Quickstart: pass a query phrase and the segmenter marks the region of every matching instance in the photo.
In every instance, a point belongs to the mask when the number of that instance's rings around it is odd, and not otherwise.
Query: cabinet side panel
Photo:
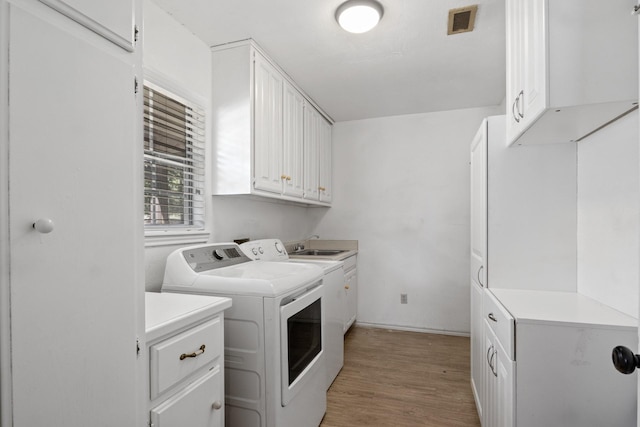
[[[503,121],[496,118],[489,123],[488,174],[488,256],[490,261],[488,283],[493,288],[576,291],[576,208],[577,204],[576,187],[576,148],[574,144],[543,145],[505,147]]]
[[[550,105],[556,107],[616,101],[638,100],[638,50],[637,43],[638,25],[637,20],[629,13],[634,3],[627,0],[565,0],[548,2],[549,65]]]
[[[636,331],[587,327],[579,328],[556,325],[524,324],[517,325],[517,352],[516,395],[517,427],[557,426],[570,427],[597,426],[636,426],[636,378],[632,375],[625,376],[616,371],[611,363],[611,350],[617,345],[624,345],[636,349],[637,340]]]
[[[251,151],[252,147],[251,138],[253,129],[251,97],[252,93],[251,50],[249,46],[241,46],[212,52],[212,143],[213,147],[212,166],[212,194],[249,194],[251,190]]]

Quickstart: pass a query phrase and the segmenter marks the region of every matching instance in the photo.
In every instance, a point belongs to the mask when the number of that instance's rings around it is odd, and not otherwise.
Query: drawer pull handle
[[[498,321],[494,314],[493,313],[489,313],[488,316],[489,319],[495,322],[497,322]]]
[[[201,345],[198,351],[200,352],[195,352],[188,354],[184,353],[180,355],[179,359],[182,360],[183,360],[186,358],[194,358],[204,353],[205,351],[205,344]]]
[[[221,409],[222,407],[222,405],[220,401],[215,401],[212,405],[212,409],[217,410]]]

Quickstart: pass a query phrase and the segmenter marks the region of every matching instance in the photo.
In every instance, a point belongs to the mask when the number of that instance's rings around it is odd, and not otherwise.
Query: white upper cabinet
[[[298,89],[293,81],[250,40],[214,47],[212,56],[213,72],[212,92],[213,116],[213,195],[254,195],[307,204],[329,206],[331,198],[330,166],[331,124],[309,98]],[[323,184],[319,183],[321,166],[323,171]],[[321,198],[321,186],[324,190]]]
[[[254,60],[254,78],[255,82],[254,91],[254,112],[255,188],[278,193],[282,192],[283,150],[283,79],[280,73],[265,59],[257,53]]]
[[[319,164],[318,160],[319,156],[320,130],[322,118],[316,110],[307,106],[305,109],[304,132],[304,199],[319,200]]]
[[[506,4],[507,24],[507,140],[509,144],[534,144],[578,141],[636,106],[638,97],[638,78],[637,21],[630,16],[631,4],[626,0],[508,0]]]
[[[304,117],[305,101],[303,96],[289,83],[285,81],[284,91],[283,120],[284,124],[283,133],[283,163],[281,179],[283,179],[283,194],[296,197],[303,197],[303,152],[304,130]]]
[[[49,6],[128,51],[133,51],[136,37],[136,30],[134,26],[134,0],[128,0],[91,1],[83,0],[39,0],[43,3]]]
[[[319,133],[319,200],[330,203],[332,200],[332,129],[331,124],[321,117]]]

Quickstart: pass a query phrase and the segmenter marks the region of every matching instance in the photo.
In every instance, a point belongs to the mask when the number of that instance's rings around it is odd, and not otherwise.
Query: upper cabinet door
[[[320,201],[327,202],[332,202],[332,127],[330,123],[320,116],[319,127],[319,195]]]
[[[283,76],[265,59],[257,51],[255,55],[254,72],[255,85],[254,90],[255,95],[254,108],[254,168],[255,188],[281,194],[284,174],[282,169],[283,103]]]
[[[283,137],[283,174],[284,178],[283,190],[283,194],[290,196],[302,197],[303,193],[303,157],[304,123],[304,97],[289,83],[285,81],[284,92],[283,121],[284,122]]]
[[[9,35],[9,190],[11,334],[13,426],[60,426],[75,427],[102,424],[117,426],[137,426],[138,372],[142,367],[136,355],[136,339],[145,328],[136,318],[144,301],[139,262],[143,254],[143,224],[138,203],[142,202],[142,155],[136,129],[139,118],[136,107],[133,56],[36,2],[10,4]],[[31,224],[42,217],[54,220],[53,230],[45,235],[35,231]]]
[[[485,119],[473,140],[471,144],[470,164],[471,168],[470,175],[471,181],[470,185],[471,191],[471,199],[470,203],[471,209],[470,215],[471,219],[470,242],[471,253],[470,270],[471,279],[479,285],[485,287],[487,286],[487,194],[487,139],[488,127],[487,120]]]
[[[507,126],[508,138],[515,138],[534,122],[544,110],[547,104],[547,65],[546,44],[547,38],[545,28],[546,0],[512,0],[506,2],[507,12],[507,83],[508,117]]]
[[[319,200],[319,164],[318,157],[319,153],[320,127],[320,123],[322,119],[320,115],[308,102],[305,107],[304,114],[305,118],[304,125],[304,199]]]
[[[43,3],[49,6],[119,46],[128,51],[133,51],[136,37],[134,26],[134,0],[120,0],[98,1],[76,0],[39,0]]]

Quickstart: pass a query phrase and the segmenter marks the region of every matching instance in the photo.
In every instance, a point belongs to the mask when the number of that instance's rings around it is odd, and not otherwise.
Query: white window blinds
[[[145,81],[144,94],[144,223],[147,230],[174,228],[204,228],[204,223],[204,110]]]

